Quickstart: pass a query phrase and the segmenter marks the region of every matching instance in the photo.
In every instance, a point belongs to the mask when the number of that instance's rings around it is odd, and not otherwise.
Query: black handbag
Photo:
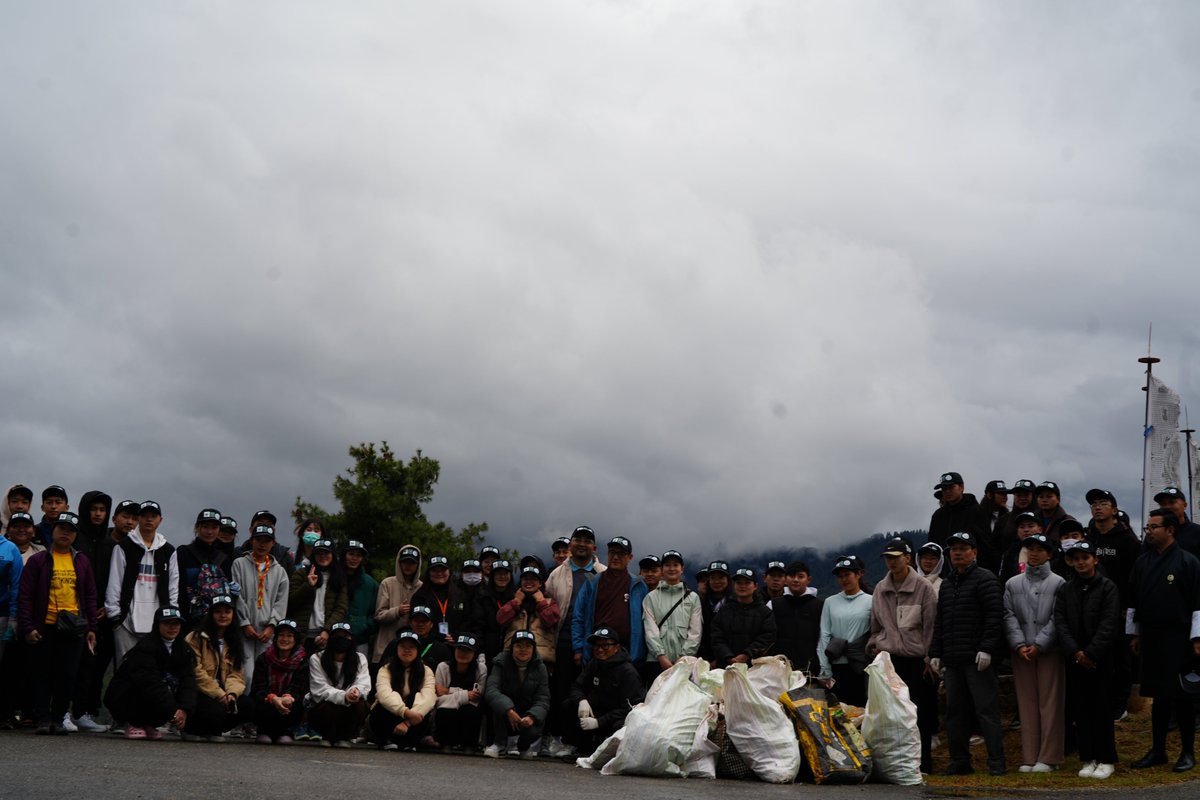
[[[68,611],[62,610],[57,613],[56,628],[57,632],[77,637],[81,637],[85,635],[88,629],[87,620],[81,615]]]

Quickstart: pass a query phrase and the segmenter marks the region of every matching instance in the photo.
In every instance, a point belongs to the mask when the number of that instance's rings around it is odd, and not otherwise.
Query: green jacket
[[[656,661],[660,655],[665,655],[673,662],[684,656],[694,656],[698,654],[703,628],[700,597],[681,582],[672,587],[663,581],[643,599],[643,622],[647,652],[647,660]],[[678,606],[671,611],[678,601]]]
[[[379,584],[365,569],[365,565],[360,567],[361,579],[356,588],[350,590],[348,601],[348,622],[350,623],[355,645],[369,644],[377,632],[378,624],[374,617]]]

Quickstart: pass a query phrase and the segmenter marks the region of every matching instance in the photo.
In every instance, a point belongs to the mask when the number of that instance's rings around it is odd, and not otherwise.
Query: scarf
[[[263,653],[268,666],[269,685],[270,693],[278,695],[286,694],[290,684],[293,673],[304,663],[306,656],[303,646],[298,645],[294,648],[289,658],[282,658],[276,651],[274,643],[270,643]]]
[[[268,554],[262,564],[254,560],[257,574],[257,608],[261,610],[264,606],[265,585],[267,577],[269,573],[271,565],[271,556]]]

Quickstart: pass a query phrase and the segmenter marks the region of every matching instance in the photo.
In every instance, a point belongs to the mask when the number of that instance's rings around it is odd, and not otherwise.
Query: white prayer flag
[[[1149,378],[1149,422],[1144,434],[1147,440],[1145,451],[1145,490],[1142,509],[1152,508],[1153,496],[1168,486],[1180,486],[1178,468],[1182,451],[1179,429],[1181,402],[1178,394],[1152,374]]]

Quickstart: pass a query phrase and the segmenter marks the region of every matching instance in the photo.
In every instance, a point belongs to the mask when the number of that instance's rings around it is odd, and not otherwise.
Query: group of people
[[[1079,748],[1083,777],[1108,778],[1117,762],[1113,731],[1130,693],[1132,654],[1142,653],[1141,694],[1169,701],[1154,704],[1152,748],[1134,767],[1166,763],[1165,737],[1173,701],[1184,747],[1174,769],[1192,769],[1194,724],[1186,675],[1200,649],[1200,529],[1188,520],[1182,491],[1165,489],[1146,525],[1144,544],[1122,519],[1114,496],[1097,488],[1086,495],[1093,516],[1086,527],[1062,511],[1057,484],[990,481],[981,505],[952,471],[941,476],[927,543],[891,538],[880,552],[887,574],[872,588],[860,556],[841,556],[832,567],[840,592],[819,598],[806,563],[771,561],[764,568],[713,561],[685,581],[686,557],[677,549],[635,560],[632,542],[622,535],[609,538],[599,559],[595,532],[585,525],[551,542],[551,563],[533,554],[511,562],[493,545],[458,564],[408,543],[396,552],[392,574],[377,583],[367,570],[368,546],[361,540],[334,543],[319,519],[300,521],[292,548],[277,540],[275,515],[257,511],[239,545],[237,521],[209,507],[196,514],[193,541],[175,548],[159,532],[163,511],[155,501],[114,503],[104,492],[86,492],[73,514],[63,486],[43,490],[40,522],[30,514],[34,494],[26,486],[11,486],[3,499],[5,538],[0,541],[0,617],[8,632],[0,649],[0,721],[31,720],[38,735],[101,730],[101,705],[114,720],[110,728],[132,739],[160,739],[173,728],[185,740],[219,740],[234,731],[268,745],[311,739],[336,748],[367,740],[387,750],[446,749],[525,758],[585,754],[617,729],[657,675],[685,657],[700,657],[721,668],[778,653],[851,706],[868,703],[866,664],[886,651],[917,708],[922,772],[932,772],[931,743],[940,726],[938,691],[944,681],[950,775],[972,772],[969,739],[982,733],[991,774],[1006,772],[998,707],[998,666],[1010,662],[1019,708],[1023,772],[1051,771],[1062,764],[1069,741]]]

